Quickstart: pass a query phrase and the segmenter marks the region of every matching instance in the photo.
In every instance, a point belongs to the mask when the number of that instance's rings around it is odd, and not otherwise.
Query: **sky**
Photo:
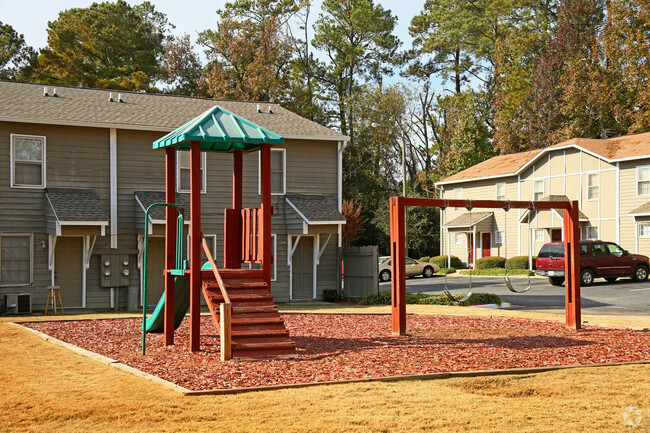
[[[92,4],[93,0],[0,0],[0,21],[13,27],[19,34],[23,34],[27,44],[37,49],[45,47],[47,43],[47,23],[56,19],[61,11],[72,8],[87,7]],[[216,10],[223,7],[227,0],[214,0],[210,1],[194,0],[150,0],[157,10],[166,14],[169,21],[177,27],[172,31],[176,35],[190,34],[194,44],[200,31],[207,29],[214,28],[217,20]],[[408,33],[408,27],[412,18],[422,10],[424,0],[375,0],[375,4],[380,4],[386,9],[390,9],[393,15],[397,15],[398,19],[397,29],[395,33],[403,43],[403,47],[410,47],[411,38]],[[311,23],[315,22],[320,12],[321,0],[313,0],[313,12],[310,17]],[[127,0],[129,4],[140,4],[143,0],[137,1]]]

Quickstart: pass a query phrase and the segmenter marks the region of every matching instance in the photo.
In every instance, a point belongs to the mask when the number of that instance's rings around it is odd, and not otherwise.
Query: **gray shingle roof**
[[[471,215],[467,212],[452,220],[443,225],[446,227],[471,227],[485,219],[493,215],[493,212],[472,212]]]
[[[165,192],[155,191],[135,191],[134,194],[141,204],[143,214],[151,204],[158,203],[162,203],[166,202]],[[182,209],[184,209],[184,221],[190,221],[190,208],[183,199],[183,198],[176,193],[176,204]],[[149,214],[150,219],[164,220],[166,207],[162,206],[157,206],[152,209]]]
[[[287,194],[285,198],[288,203],[301,214],[307,223],[327,222],[338,223],[346,223],[345,217],[338,211],[336,206],[327,201],[325,197],[320,195]]]
[[[572,201],[565,195],[549,195],[544,197],[539,201],[561,202],[565,202]],[[583,212],[579,210],[579,220],[589,220],[588,218]]]
[[[44,85],[37,84],[0,81],[0,92],[3,102],[0,106],[0,120],[31,121],[37,123],[63,123],[86,124],[90,126],[117,125],[142,129],[169,131],[176,129],[208,109],[217,105],[245,118],[258,125],[282,136],[311,136],[342,140],[345,136],[296,114],[276,104],[265,102],[252,102],[195,98],[167,95],[59,86],[47,86],[51,96],[55,87],[58,97],[43,97]],[[115,101],[120,93],[124,102],[109,102],[111,92]],[[256,110],[260,104],[261,114]],[[270,107],[273,114],[267,112]]]
[[[46,188],[46,194],[51,205],[59,221],[108,221],[108,215],[101,203],[95,191],[90,189]]]

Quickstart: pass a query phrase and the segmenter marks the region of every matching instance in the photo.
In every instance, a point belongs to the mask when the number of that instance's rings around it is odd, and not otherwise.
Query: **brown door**
[[[147,263],[147,305],[151,306],[157,304],[157,303],[164,292],[164,277],[163,273],[164,267],[165,246],[164,237],[149,237],[148,240]]]
[[[482,236],[482,257],[487,257],[491,256],[491,233],[489,232],[483,232],[481,236]]]
[[[55,285],[60,287],[61,300],[64,308],[76,308],[83,307],[83,237],[58,237],[56,242],[55,253]]]
[[[551,242],[558,242],[562,241],[562,229],[552,229],[551,232]]]
[[[314,298],[313,293],[313,283],[314,279],[313,270],[313,252],[314,238],[302,236],[300,239],[292,258],[293,275],[292,290],[292,299],[299,300],[310,300]]]

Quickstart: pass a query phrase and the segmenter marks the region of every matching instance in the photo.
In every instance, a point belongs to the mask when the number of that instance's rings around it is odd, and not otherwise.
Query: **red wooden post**
[[[164,338],[166,346],[174,344],[174,323],[175,291],[174,278],[169,272],[170,269],[175,268],[176,252],[176,221],[178,214],[175,208],[166,206],[165,244],[165,273],[164,277],[165,287],[164,332]],[[176,149],[171,147],[166,147],[166,168],[165,201],[168,203],[175,203],[176,171]],[[145,229],[148,230],[148,223]]]
[[[242,151],[235,151],[233,154],[232,201],[232,210],[226,210],[226,217],[224,221],[224,267],[229,268],[239,268],[241,264],[242,252],[242,180],[243,176]]]
[[[190,189],[191,199],[190,242],[190,352],[200,351],[200,303],[201,281],[201,179],[201,159],[200,142],[192,140],[190,152]]]
[[[262,220],[258,234],[259,237],[257,241],[260,246],[261,252],[262,262],[261,266],[263,271],[264,280],[270,287],[271,279],[272,258],[271,249],[271,218],[272,214],[271,207],[271,178],[270,155],[270,143],[264,143],[261,147],[261,206]]]
[[[581,310],[580,287],[580,247],[579,243],[580,239],[579,234],[579,206],[577,201],[572,201],[570,209],[564,209],[564,216],[565,246],[565,308],[566,326],[577,330],[581,328]]]
[[[404,197],[392,197],[390,200],[390,221],[392,268],[392,273],[391,294],[392,300],[391,304],[392,324],[391,330],[393,335],[406,335],[406,289],[405,266],[405,214]]]

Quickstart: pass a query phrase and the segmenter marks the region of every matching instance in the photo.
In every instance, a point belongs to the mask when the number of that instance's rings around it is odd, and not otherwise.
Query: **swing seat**
[[[522,290],[517,290],[515,289],[507,275],[506,275],[504,279],[505,283],[507,287],[511,292],[518,293],[524,293],[531,289],[531,287],[529,283],[528,286]]]
[[[451,301],[455,302],[460,303],[464,302],[470,298],[472,294],[472,290],[470,288],[470,291],[463,297],[460,300],[455,297],[446,289],[442,291]]]

